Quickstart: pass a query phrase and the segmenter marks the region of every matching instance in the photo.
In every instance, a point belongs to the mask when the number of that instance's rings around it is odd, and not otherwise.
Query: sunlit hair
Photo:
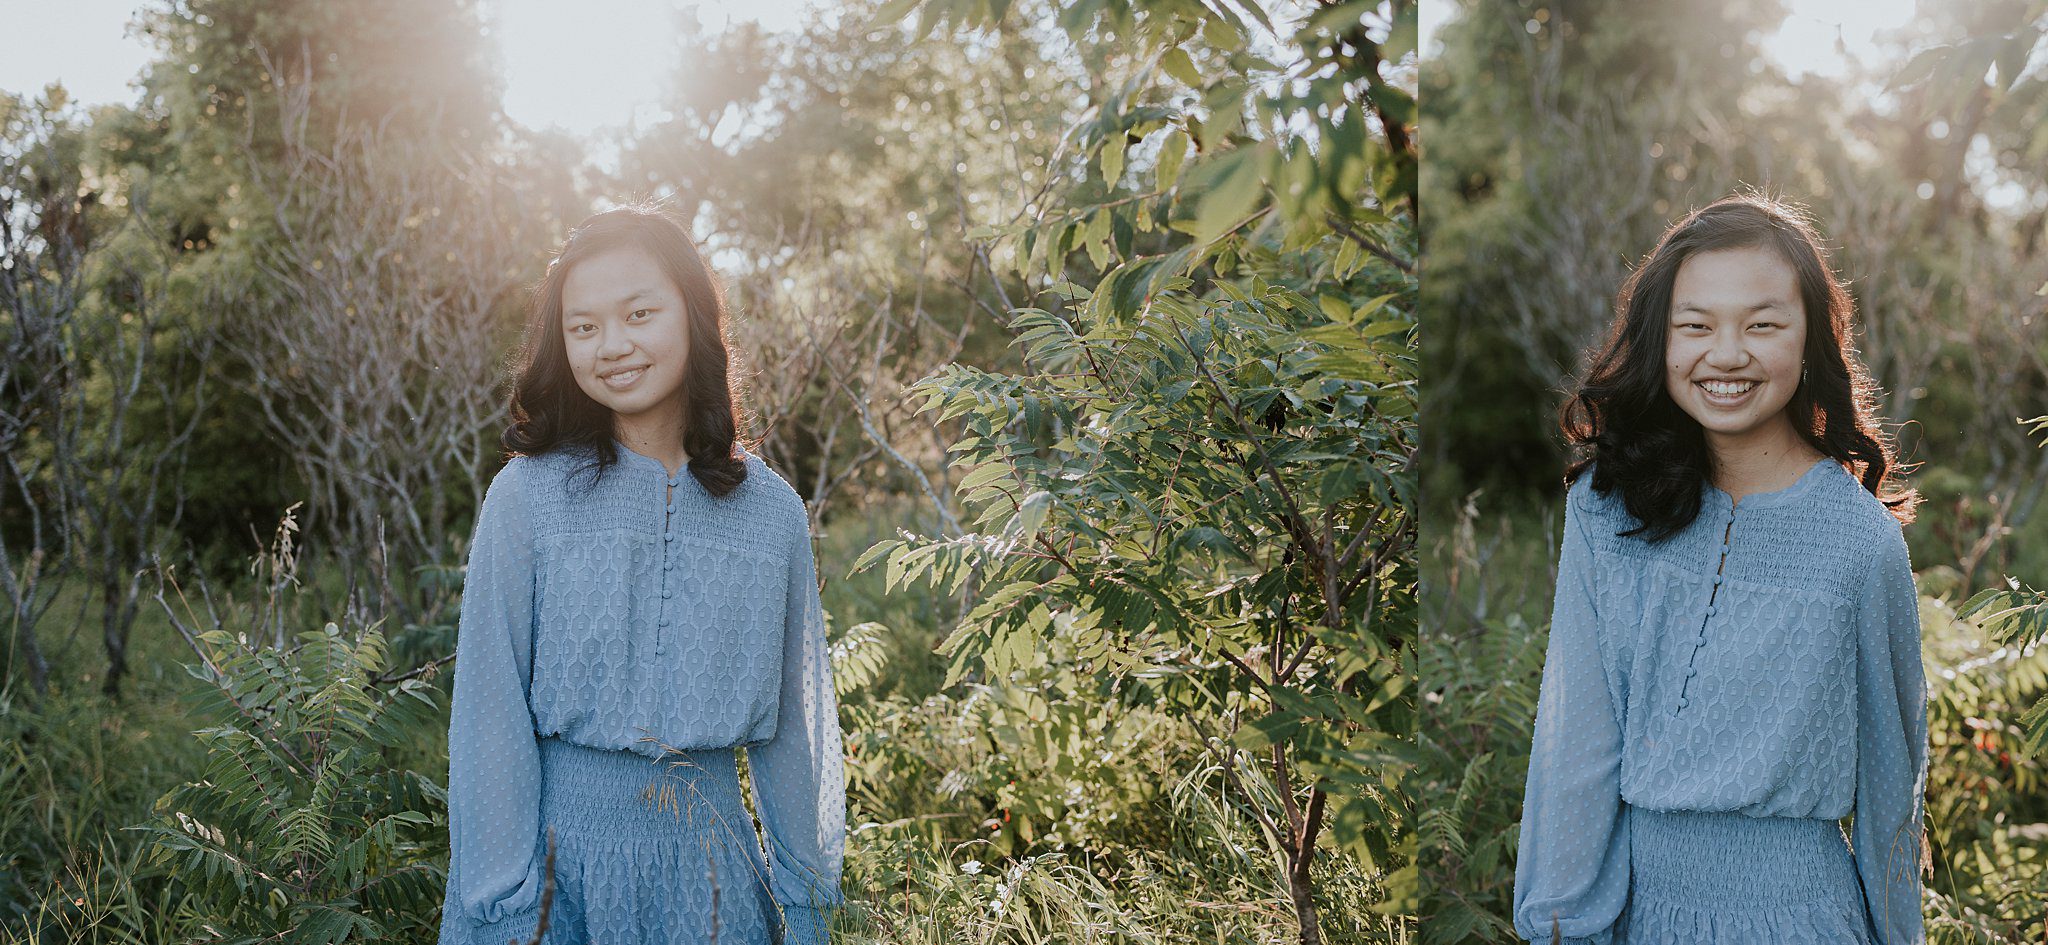
[[[1910,488],[1894,489],[1896,447],[1879,428],[1874,412],[1877,389],[1851,345],[1852,301],[1830,268],[1820,237],[1802,208],[1761,194],[1732,195],[1691,213],[1667,230],[1653,251],[1620,287],[1614,322],[1585,375],[1560,412],[1561,427],[1577,456],[1567,469],[1566,482],[1576,482],[1589,466],[1594,469],[1592,487],[1604,495],[1618,488],[1626,508],[1640,524],[1622,535],[1643,533],[1649,541],[1661,540],[1685,528],[1700,513],[1702,487],[1710,478],[1712,458],[1702,426],[1671,399],[1666,387],[1665,353],[1674,282],[1681,265],[1693,254],[1724,249],[1763,248],[1775,251],[1796,273],[1806,326],[1804,353],[1806,375],[1785,407],[1794,428],[1813,448],[1841,463],[1902,522],[1911,521],[1918,494]]]
[[[584,394],[572,374],[563,337],[563,286],[568,272],[583,260],[623,245],[635,245],[649,253],[680,292],[687,309],[689,332],[684,378],[683,443],[690,473],[711,494],[722,497],[744,481],[747,469],[737,446],[737,394],[729,377],[729,342],[724,332],[725,312],[723,285],[703,260],[685,225],[658,204],[643,202],[594,214],[573,229],[533,291],[523,350],[510,405],[511,422],[501,439],[509,452],[534,456],[564,447],[588,453],[593,480],[618,461],[613,411]]]

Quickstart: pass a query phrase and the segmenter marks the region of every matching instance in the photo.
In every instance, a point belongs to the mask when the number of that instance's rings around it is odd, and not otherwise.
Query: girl
[[[1524,940],[1614,943],[1920,943],[1920,867],[1927,738],[1916,590],[1901,529],[1918,497],[1889,483],[1896,458],[1872,416],[1873,385],[1850,347],[1851,300],[1832,274],[1812,225],[1793,207],[1759,196],[1736,196],[1700,209],[1673,226],[1621,289],[1615,326],[1562,413],[1564,432],[1583,457],[1571,466],[1558,581],[1530,760],[1514,890],[1514,926]],[[1835,821],[1854,811],[1853,846]]]
[[[568,943],[825,943],[827,910],[837,904],[844,832],[842,750],[804,501],[784,480],[737,443],[721,291],[682,224],[645,204],[596,214],[571,232],[537,289],[503,445],[513,456],[490,484],[475,526],[460,612],[449,753],[450,865],[440,942],[498,945],[534,940],[552,839],[552,895],[544,941]],[[744,746],[768,857],[764,858],[737,782],[735,749]]]

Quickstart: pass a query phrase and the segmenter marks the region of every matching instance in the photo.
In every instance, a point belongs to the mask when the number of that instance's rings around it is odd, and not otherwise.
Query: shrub
[[[159,800],[148,832],[152,864],[166,870],[173,889],[187,894],[189,933],[210,941],[330,942],[431,937],[439,915],[446,863],[445,790],[430,777],[386,762],[441,717],[434,688],[417,677],[379,681],[386,657],[384,637],[373,623],[350,635],[331,622],[280,650],[216,628],[191,639],[202,660],[187,671],[205,683],[201,714],[215,723],[195,733],[209,753],[204,777],[172,789]]]

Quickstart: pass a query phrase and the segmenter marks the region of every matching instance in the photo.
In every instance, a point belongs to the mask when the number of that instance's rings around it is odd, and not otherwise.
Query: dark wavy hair
[[[648,252],[680,291],[688,312],[689,338],[684,381],[683,443],[691,475],[713,496],[724,496],[746,479],[746,467],[738,446],[738,390],[729,375],[730,343],[725,333],[724,285],[704,261],[686,226],[658,202],[642,202],[594,214],[572,229],[532,293],[524,346],[514,382],[509,425],[500,439],[506,451],[531,456],[566,447],[588,453],[593,481],[618,460],[614,412],[585,395],[572,374],[562,334],[562,290],[567,274],[577,263],[610,249],[631,244]]]
[[[1880,429],[1874,412],[1877,389],[1851,344],[1852,297],[1830,267],[1821,239],[1803,208],[1759,193],[1729,196],[1691,213],[1667,229],[1653,251],[1619,288],[1614,322],[1585,374],[1560,411],[1560,425],[1576,456],[1565,474],[1568,485],[1593,467],[1593,488],[1605,495],[1618,487],[1625,506],[1640,525],[1622,533],[1659,541],[1685,528],[1701,511],[1701,487],[1710,478],[1712,459],[1702,426],[1673,402],[1666,388],[1664,359],[1674,282],[1682,263],[1693,254],[1723,249],[1766,248],[1779,254],[1795,271],[1807,328],[1803,353],[1807,373],[1785,408],[1796,431],[1818,451],[1844,465],[1903,522],[1911,521],[1918,493],[1888,481],[1896,472],[1896,447]]]

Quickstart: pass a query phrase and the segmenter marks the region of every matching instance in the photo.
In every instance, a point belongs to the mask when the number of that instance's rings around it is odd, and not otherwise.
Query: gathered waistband
[[[619,842],[700,837],[706,830],[752,836],[752,824],[741,798],[735,752],[731,748],[667,753],[660,760],[631,751],[596,749],[552,737],[540,739],[542,822],[554,828],[558,836]]]
[[[1735,812],[1662,811],[1632,806],[1629,812],[1633,886],[1636,891],[1660,899],[1704,903],[1770,905],[1809,900],[1818,889],[1857,889],[1854,863],[1838,821],[1792,817],[1757,817]]]

